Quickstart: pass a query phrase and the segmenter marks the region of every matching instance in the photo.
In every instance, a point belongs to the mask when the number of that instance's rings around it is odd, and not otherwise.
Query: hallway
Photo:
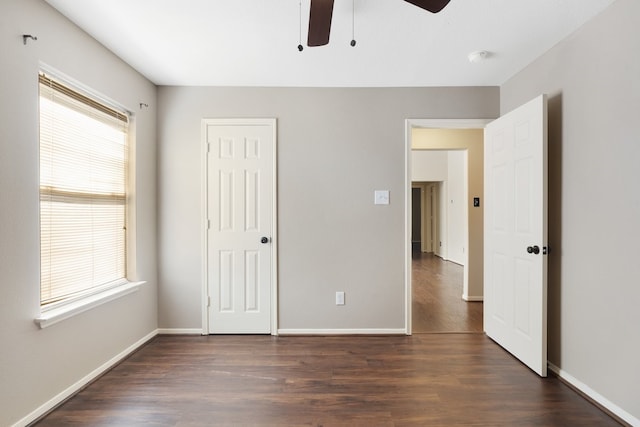
[[[440,258],[430,253],[413,252],[412,257],[412,330],[413,334],[424,333],[455,332],[483,332],[482,322],[483,308],[482,302],[467,302],[462,299],[463,267],[452,262],[444,261]]]

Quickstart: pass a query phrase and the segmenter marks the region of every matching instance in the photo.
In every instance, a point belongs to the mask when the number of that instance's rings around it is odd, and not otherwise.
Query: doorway
[[[439,212],[439,196],[441,192],[442,182],[412,182],[412,253],[423,252],[432,252],[440,256],[440,234],[441,222]]]
[[[463,290],[462,299],[467,302],[482,301],[483,297],[482,271],[483,271],[482,243],[483,223],[481,203],[482,196],[483,171],[482,166],[483,148],[481,135],[479,142],[470,142],[465,137],[472,134],[482,135],[484,126],[491,120],[476,119],[464,120],[438,120],[410,119],[406,121],[405,154],[405,199],[406,203],[405,210],[405,302],[405,319],[406,333],[410,335],[413,331],[412,320],[412,304],[413,300],[412,283],[411,207],[412,197],[412,168],[411,161],[412,149],[467,150],[470,158],[467,169],[468,193],[463,201],[463,205],[468,207],[468,230],[462,264]],[[425,134],[430,131],[441,132],[450,130],[462,130],[450,138],[445,146],[432,143],[425,142]],[[474,211],[470,206],[470,201],[476,197],[479,201],[478,205],[474,204]]]
[[[452,129],[482,131],[481,143],[468,144],[466,148],[485,154],[485,142],[487,158],[482,157],[474,169],[469,163],[469,182],[487,182],[487,217],[485,222],[482,208],[484,188],[471,191],[473,199],[466,202],[474,208],[469,217],[469,264],[465,271],[469,279],[469,292],[480,291],[477,297],[484,300],[484,276],[487,276],[486,305],[483,309],[483,329],[488,336],[528,366],[540,376],[547,376],[547,300],[547,250],[547,98],[544,94],[494,120],[406,120],[405,154],[406,186],[405,255],[407,260],[405,269],[406,327],[408,335],[412,330],[411,308],[410,227],[409,216],[411,200],[409,196],[411,177],[411,149],[429,147],[427,134],[441,134]],[[476,237],[472,236],[474,218],[481,221]],[[485,175],[485,161],[488,169]]]
[[[468,199],[467,170],[467,150],[452,150],[430,149],[428,150],[412,150],[412,256],[412,314],[413,333],[452,332],[482,332],[482,304],[478,302],[464,302],[464,270],[466,263],[465,255],[468,238],[468,209],[464,201]],[[415,243],[419,231],[423,238],[419,247]],[[418,182],[417,179],[434,181]],[[421,216],[417,222],[418,211]]]
[[[425,214],[422,204],[422,193],[424,190],[414,184],[412,188],[412,231],[411,236],[412,254],[419,251],[421,252],[424,244],[427,244],[423,240],[423,218]]]

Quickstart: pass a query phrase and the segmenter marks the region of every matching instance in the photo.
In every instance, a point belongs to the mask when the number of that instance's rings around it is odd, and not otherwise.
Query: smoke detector
[[[474,63],[482,62],[490,56],[489,52],[484,50],[478,50],[480,51],[475,51],[469,54],[468,57],[469,62]]]

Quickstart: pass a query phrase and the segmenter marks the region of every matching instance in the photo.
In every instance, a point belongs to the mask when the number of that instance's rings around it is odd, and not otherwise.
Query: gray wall
[[[640,193],[637,186],[640,181],[640,135],[637,124],[640,117],[640,39],[637,32],[640,21],[640,3],[636,0],[619,0],[603,13],[503,85],[501,89],[501,113],[506,112],[543,92],[549,94],[549,139],[550,243],[552,250],[549,260],[549,361],[640,420],[640,370],[638,362],[640,351],[640,311],[638,307],[640,300]]]
[[[0,138],[0,425],[6,426],[18,421],[156,329],[157,323],[155,188],[155,87],[108,51],[40,0],[3,0],[0,4]],[[39,313],[38,112],[38,81],[39,61],[54,67],[95,90],[136,111],[137,138],[136,142],[137,160],[137,277],[149,282],[138,291],[40,331],[33,320]],[[25,47],[21,34],[35,34],[39,41],[30,41]],[[138,102],[147,102],[151,107],[147,110],[139,111]]]
[[[158,92],[159,104],[159,326],[163,328],[201,328],[201,147],[200,120],[206,117],[274,117],[278,119],[279,328],[286,329],[344,330],[353,329],[404,329],[404,190],[405,118],[484,118],[498,116],[498,88],[390,88],[386,89],[282,88],[245,88],[161,87]],[[373,193],[377,188],[390,190],[391,205],[373,206]],[[346,306],[335,307],[335,293],[338,289],[346,292]]]

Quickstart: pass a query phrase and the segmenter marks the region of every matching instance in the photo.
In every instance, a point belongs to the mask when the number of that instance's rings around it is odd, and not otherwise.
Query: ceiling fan
[[[334,0],[311,0],[308,39],[307,45],[311,47],[327,45],[329,41],[331,23]],[[438,13],[448,4],[450,0],[403,0],[429,12]]]

